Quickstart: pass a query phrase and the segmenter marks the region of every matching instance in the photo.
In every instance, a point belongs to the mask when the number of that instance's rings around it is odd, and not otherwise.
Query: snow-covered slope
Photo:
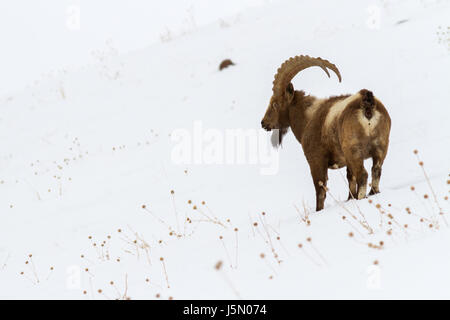
[[[98,53],[98,63],[75,71],[62,71],[15,94],[0,98],[0,298],[60,298],[111,299],[127,297],[134,299],[237,298],[448,298],[450,254],[449,206],[448,202],[450,162],[448,118],[449,84],[448,18],[450,5],[447,1],[421,1],[377,2],[373,7],[360,1],[348,1],[345,7],[335,2],[287,1],[255,8],[185,36],[123,56],[115,55],[114,49]],[[320,55],[338,65],[344,80],[328,79],[320,70],[308,69],[296,78],[293,85],[319,96],[353,92],[367,87],[386,104],[393,122],[389,154],[383,168],[381,194],[364,200],[344,202],[347,192],[344,170],[330,172],[329,191],[324,211],[314,214],[314,192],[307,164],[297,140],[289,133],[279,153],[266,149],[269,137],[258,125],[270,98],[272,78],[281,61],[296,54]],[[237,144],[226,147],[231,135],[241,128],[254,136],[260,147],[256,151],[247,144],[244,150],[250,150],[242,163],[225,160],[240,148]],[[217,67],[224,58],[230,58],[237,64],[220,72]]]

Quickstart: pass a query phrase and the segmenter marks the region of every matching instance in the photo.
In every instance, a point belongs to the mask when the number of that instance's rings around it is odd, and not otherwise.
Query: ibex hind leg
[[[351,179],[350,188],[355,188],[353,180],[355,177],[357,186],[356,199],[362,199],[366,197],[367,185],[367,180],[368,176],[367,172],[364,167],[364,161],[363,157],[357,156],[358,152],[353,152],[352,157],[348,157],[347,160],[348,167],[351,173]],[[351,190],[350,192],[355,192]]]
[[[373,162],[371,172],[372,176],[371,189],[369,193],[369,195],[373,195],[378,193],[380,192],[379,188],[379,184],[381,176],[382,170],[382,166],[384,158],[379,155],[383,153],[379,151],[372,156],[372,160]]]

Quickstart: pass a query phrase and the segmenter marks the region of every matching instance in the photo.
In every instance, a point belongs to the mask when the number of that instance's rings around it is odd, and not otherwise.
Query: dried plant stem
[[[299,244],[299,247],[306,257],[311,261],[317,266],[321,266],[321,264],[315,261],[316,260],[312,258],[312,256],[307,253],[305,249],[304,249],[302,244]]]
[[[444,215],[444,213],[440,205],[436,194],[433,188],[430,180],[428,176],[424,167],[423,162],[421,162],[419,156],[417,152],[415,152],[417,160],[418,160],[423,173],[425,177],[426,181],[433,196],[435,204],[439,211],[439,213],[442,217],[447,227],[449,226],[446,219]]]
[[[235,262],[236,260],[235,265],[236,270],[238,266],[238,232],[239,231],[235,230]]]
[[[363,221],[358,220],[358,219],[341,201],[334,197],[332,193],[324,186],[322,186],[324,189],[335,201],[342,208],[355,220],[359,222],[361,226],[367,230],[368,230],[369,234],[373,234],[374,233],[373,230],[363,216]]]
[[[125,287],[123,297],[123,299],[128,299],[128,276],[126,272],[125,277]]]
[[[170,288],[169,280],[167,271],[164,259],[162,258],[160,258],[160,260],[162,264],[164,274],[167,286],[167,288]]]
[[[267,242],[269,245],[272,253],[275,259],[278,263],[279,264],[281,264],[281,260],[278,258],[278,254],[277,254],[272,242],[270,233],[266,225],[264,217],[265,213],[260,216],[260,221],[264,231],[266,232],[267,238]],[[262,219],[261,217],[262,215]]]
[[[31,255],[29,255],[31,266],[31,268],[35,278],[36,278],[36,282],[38,283],[40,282],[39,279],[36,269],[36,268]]]
[[[221,235],[219,238],[224,248],[228,259],[230,263],[230,268],[233,268],[232,261],[232,260],[227,249],[224,240],[223,242],[223,238]]]
[[[324,263],[325,265],[329,265],[327,261],[324,257],[319,251],[313,244],[312,241],[307,241],[310,245],[311,247],[316,253]]]
[[[178,217],[178,212],[176,206],[175,197],[173,192],[171,192],[171,195],[173,207],[176,220],[177,229],[177,233],[181,232],[180,231],[180,229]]]
[[[232,290],[235,295],[238,299],[242,299],[238,291],[232,282],[228,277],[224,271],[223,270],[219,270],[219,272],[225,281]]]

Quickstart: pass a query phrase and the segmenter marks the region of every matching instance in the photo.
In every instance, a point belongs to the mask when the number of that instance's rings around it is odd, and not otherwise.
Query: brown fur
[[[267,130],[280,129],[280,143],[282,134],[290,127],[296,138],[301,144],[310,168],[316,192],[316,211],[323,209],[326,195],[327,175],[328,168],[335,169],[347,166],[347,176],[349,184],[349,198],[361,199],[366,196],[367,174],[363,164],[364,160],[368,158],[373,158],[372,175],[372,187],[369,194],[379,193],[379,181],[381,174],[381,168],[388,149],[391,121],[388,113],[382,103],[373,96],[372,92],[365,89],[353,96],[347,95],[332,97],[323,100],[307,95],[302,91],[294,91],[291,83],[289,83],[283,95],[274,94],[261,124]]]

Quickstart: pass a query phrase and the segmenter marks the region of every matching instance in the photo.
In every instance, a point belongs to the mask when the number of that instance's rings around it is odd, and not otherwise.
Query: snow
[[[122,55],[111,42],[105,50],[97,51],[95,63],[72,70],[61,69],[18,91],[0,97],[0,294],[0,298],[85,299],[173,299],[448,298],[450,256],[449,205],[448,201],[450,164],[448,116],[450,58],[447,43],[439,40],[438,32],[446,29],[450,5],[447,1],[348,2],[345,7],[332,1],[313,2],[289,1],[266,2],[180,36]],[[323,212],[314,213],[315,197],[309,170],[300,146],[289,132],[279,153],[270,148],[269,134],[260,130],[260,122],[270,98],[273,75],[284,59],[297,54],[320,56],[338,65],[344,80],[328,79],[320,69],[310,68],[294,79],[294,87],[322,97],[369,88],[385,104],[392,118],[390,149],[383,168],[380,194],[363,200],[346,202],[345,169],[329,172],[329,191]],[[244,145],[243,163],[232,157],[242,155],[231,137],[243,129],[259,147]],[[218,66],[227,57],[236,64],[220,72]],[[179,155],[184,137],[189,139],[187,154]]]

